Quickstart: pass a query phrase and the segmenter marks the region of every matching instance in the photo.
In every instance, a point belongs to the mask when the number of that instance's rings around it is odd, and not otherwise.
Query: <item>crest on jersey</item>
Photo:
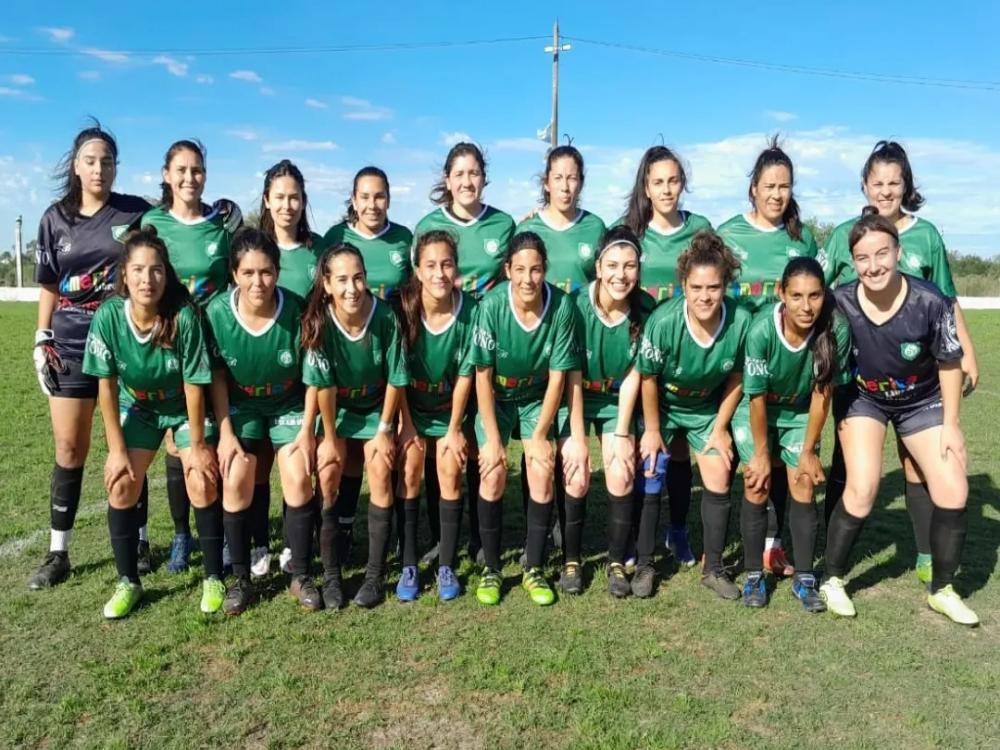
[[[218,248],[218,242],[210,242],[206,244],[206,251],[207,255],[212,256],[216,255]]]
[[[588,243],[579,243],[578,250],[580,257],[586,259],[590,258],[593,254],[593,250],[592,246]]]
[[[405,264],[405,260],[403,255],[399,251],[395,251],[390,252],[389,257],[391,263],[398,268],[402,268]]]
[[[494,239],[488,239],[484,241],[484,249],[487,254],[491,256],[494,256],[498,254],[500,250],[500,245],[498,240]]]
[[[920,264],[921,262],[919,257],[911,255],[908,255],[905,261],[908,268],[915,270],[920,268]]]
[[[903,342],[900,346],[900,353],[903,358],[908,361],[913,361],[920,355],[921,349],[921,344],[917,342]]]
[[[727,372],[731,371],[734,366],[734,360],[730,359],[726,359],[722,364],[722,368],[723,372]]]
[[[551,356],[552,350],[552,345],[550,342],[546,342],[543,348],[543,356]]]
[[[278,361],[282,366],[287,367],[292,365],[294,361],[294,355],[290,350],[286,349],[280,351],[278,355]]]
[[[111,230],[112,238],[118,242],[122,242],[125,235],[129,229],[129,225],[124,224],[122,225],[112,225]]]
[[[170,356],[166,358],[165,362],[166,372],[174,372],[178,371],[179,367],[179,362],[175,356]]]
[[[786,246],[786,254],[788,258],[795,258],[800,256],[801,254],[799,249],[795,247],[791,246]]]

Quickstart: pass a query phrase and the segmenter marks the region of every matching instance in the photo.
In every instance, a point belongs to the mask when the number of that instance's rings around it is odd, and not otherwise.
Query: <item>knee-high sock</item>
[[[440,502],[440,530],[438,548],[438,565],[443,566],[454,567],[457,549],[459,528],[462,512],[462,498],[452,500],[441,497]]]
[[[224,509],[223,516],[223,522],[226,540],[228,542],[234,575],[238,578],[249,579],[250,537],[250,510],[232,512]]]
[[[966,509],[947,509],[934,507],[930,538],[933,562],[933,569],[931,589],[933,594],[943,587],[952,583],[961,559],[967,528],[967,516]]]
[[[848,569],[848,559],[853,546],[865,523],[865,519],[851,515],[846,510],[842,502],[834,507],[828,529],[825,556],[825,573],[827,577],[845,577]]]
[[[415,566],[418,560],[417,549],[417,535],[419,520],[419,508],[420,498],[419,496],[412,498],[396,498],[396,503],[402,505],[404,518],[403,531],[401,538],[402,547],[401,554],[401,561],[403,566]]]
[[[526,559],[527,570],[542,567],[544,563],[546,542],[551,526],[552,501],[545,503],[541,503],[529,497],[527,522]]]
[[[756,504],[744,497],[741,504],[741,534],[743,539],[744,553],[744,569],[748,572],[759,572],[763,570],[763,555],[765,540],[767,532],[767,509],[765,504]]]
[[[50,551],[67,551],[70,534],[74,525],[80,502],[84,467],[68,469],[55,464],[52,473],[50,487],[50,512],[51,534]]]
[[[271,488],[268,480],[254,485],[253,494],[251,503],[252,523],[251,537],[253,547],[269,547],[269,519],[271,500]]]
[[[727,538],[730,513],[730,498],[729,493],[717,493],[704,488],[702,493],[701,504],[701,513],[703,529],[704,572],[721,572],[723,568],[722,557]]]
[[[182,462],[179,457],[168,455],[165,458],[166,489],[171,517],[173,521],[175,534],[190,534],[190,502],[187,492]]]
[[[585,521],[587,496],[575,497],[565,494],[565,520],[563,532],[563,542],[564,562],[582,562],[582,549],[583,533]]]
[[[825,524],[828,530],[833,510],[840,501],[846,485],[846,466],[844,460],[842,447],[835,430],[835,438],[833,455],[830,470],[827,478],[824,505]]]
[[[668,462],[666,485],[668,497],[670,521],[671,527],[677,529],[686,527],[691,502],[693,474],[690,460],[675,460],[671,458]]]
[[[791,532],[794,555],[795,569],[797,573],[812,573],[814,565],[816,541],[819,522],[817,508],[814,502],[803,503],[795,501],[793,497],[789,513],[789,524]]]
[[[222,551],[224,539],[224,529],[222,503],[218,500],[209,506],[202,508],[194,507],[194,514],[199,537],[199,542],[203,556],[203,561],[206,577],[211,576],[222,579]]]
[[[769,501],[767,505],[768,521],[766,539],[780,539],[784,528],[788,499],[788,484],[787,471],[785,467],[775,467],[771,474],[771,485]]]
[[[338,555],[336,542],[339,528],[339,510],[336,506],[322,508],[321,513],[320,544],[320,554],[325,576],[339,575],[341,562]]]
[[[289,507],[286,516],[286,528],[292,554],[290,562],[290,568],[293,575],[308,575],[312,558],[315,518],[315,497],[305,505],[297,508]],[[331,523],[335,528],[335,520]]]
[[[109,506],[107,517],[111,544],[116,566],[117,573],[119,578],[127,578],[134,583],[139,583],[138,568],[138,536],[137,513],[135,507],[120,509]]]
[[[480,496],[478,500],[478,513],[479,529],[486,566],[496,571],[501,569],[500,553],[502,516],[502,500],[492,502],[485,499]]]
[[[368,509],[368,530],[369,542],[368,559],[366,567],[366,578],[380,578],[384,577],[389,536],[392,517],[392,508],[383,508],[369,504]]]
[[[608,502],[607,532],[608,540],[608,558],[611,563],[624,564],[632,528],[632,510],[633,500],[631,495],[619,496],[608,495]]]
[[[644,494],[642,503],[636,545],[637,566],[652,565],[654,555],[658,526],[661,501],[660,494]]]
[[[929,494],[927,483],[905,481],[905,503],[912,524],[915,541],[918,553],[925,554],[931,554],[931,529],[935,508]]]

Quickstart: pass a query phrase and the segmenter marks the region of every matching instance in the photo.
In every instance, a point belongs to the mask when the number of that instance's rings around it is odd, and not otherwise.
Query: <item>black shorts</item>
[[[66,373],[59,373],[55,374],[56,387],[52,389],[52,396],[61,398],[94,399],[98,398],[98,378],[82,373],[82,359],[73,359],[63,356],[62,361],[66,369]]]
[[[898,405],[890,405],[879,403],[858,389],[837,389],[834,396],[833,411],[836,422],[852,417],[867,417],[876,420],[885,425],[891,422],[897,435],[902,438],[943,424],[943,407],[939,391],[916,402]]]

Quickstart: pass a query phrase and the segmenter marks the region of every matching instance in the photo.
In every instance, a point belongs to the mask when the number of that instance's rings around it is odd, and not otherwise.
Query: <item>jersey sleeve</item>
[[[89,330],[87,336],[82,369],[85,374],[100,378],[110,378],[119,376],[115,359],[108,342],[112,341],[111,333],[113,326],[113,310],[109,303],[105,303],[96,311]]]
[[[635,366],[641,375],[652,377],[659,376],[663,371],[668,352],[668,348],[664,339],[664,325],[662,317],[656,316],[648,318],[641,333],[640,342]]]
[[[947,256],[947,252],[942,238],[936,232],[930,247],[930,273],[928,280],[936,285],[945,296],[953,299],[957,297],[957,293]]]
[[[182,375],[185,383],[200,385],[206,385],[211,383],[211,370],[204,330],[208,325],[189,306],[181,309],[178,314],[177,343],[182,365]]]
[[[742,372],[745,370],[746,350],[746,342],[751,320],[749,314],[743,309],[738,307],[732,302],[734,311],[737,316],[735,323],[738,330],[736,349],[734,360],[733,372]]]
[[[496,324],[494,311],[496,307],[488,300],[479,305],[473,322],[469,357],[470,363],[473,367],[485,369],[495,367],[496,359],[495,353],[496,345]]]
[[[473,307],[467,323],[464,327],[463,334],[459,343],[460,348],[457,373],[459,377],[472,376],[476,370],[471,358],[471,346],[473,330],[476,316],[476,308]],[[471,297],[465,297],[463,300],[463,305],[473,305],[474,303]]]
[[[37,240],[35,281],[40,284],[57,284],[59,279],[58,254],[55,250],[51,227],[51,212],[47,212],[40,221]]]
[[[330,357],[322,345],[320,348],[306,349],[304,353],[302,369],[302,376],[304,385],[323,389],[335,387],[336,383]]]
[[[836,345],[834,369],[831,384],[835,387],[846,385],[851,379],[850,357],[851,353],[851,336],[850,327],[845,317],[839,313],[835,313],[833,319],[833,329]]]
[[[409,369],[403,349],[399,326],[395,315],[390,312],[385,316],[383,326],[383,340],[386,344],[386,349],[384,353],[388,384],[400,388],[407,386],[410,381]]]
[[[935,296],[928,316],[932,327],[929,350],[931,355],[939,362],[952,362],[960,360],[964,354],[957,334],[957,325],[954,310],[954,303],[950,300]]]
[[[835,230],[830,234],[823,249],[818,253],[817,258],[823,268],[826,286],[830,286],[837,282],[844,270],[850,262],[846,233]]]
[[[560,296],[560,305],[553,319],[555,331],[549,365],[549,370],[563,371],[581,369],[581,361],[578,332],[581,322],[575,314],[575,307],[568,296]]]
[[[817,244],[816,244],[815,239],[811,232],[804,226],[803,237],[803,242],[806,247],[806,257],[817,258],[818,254]]]
[[[743,390],[746,395],[751,396],[767,393],[770,379],[769,366],[769,343],[766,325],[752,325],[747,333],[743,374]],[[771,311],[768,307],[760,314],[769,316]],[[770,320],[765,318],[764,322],[770,324]]]

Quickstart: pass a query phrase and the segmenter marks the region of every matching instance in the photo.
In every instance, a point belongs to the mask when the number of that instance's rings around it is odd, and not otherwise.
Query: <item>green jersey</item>
[[[646,321],[636,367],[644,376],[655,376],[660,387],[661,403],[668,412],[699,413],[715,413],[718,409],[725,383],[732,373],[744,371],[744,352],[751,321],[750,313],[730,298],[724,298],[720,320],[711,340],[706,343],[695,337],[692,333],[686,298],[678,297],[658,306]]]
[[[572,298],[576,316],[576,349],[580,352],[585,413],[599,413],[603,406],[617,408],[619,392],[623,380],[635,363],[639,339],[633,341],[630,330],[631,322],[628,314],[615,322],[609,322],[598,310],[595,303],[598,282],[593,282],[575,293]],[[644,322],[656,306],[651,296],[640,290],[640,318]]]
[[[389,221],[381,231],[374,235],[369,235],[365,230],[350,226],[345,222],[333,226],[326,234],[324,239],[328,248],[340,243],[351,244],[360,250],[364,260],[368,287],[375,295],[384,300],[396,292],[409,278],[412,271],[410,253],[413,236],[407,227]]]
[[[913,216],[909,225],[899,232],[901,254],[899,270],[933,283],[945,296],[953,298],[957,296],[943,239],[933,224],[919,217]],[[859,219],[855,218],[841,224],[833,230],[818,258],[823,266],[827,284],[845,284],[857,278],[848,242],[851,229]]]
[[[783,335],[783,304],[776,303],[762,309],[754,319],[747,334],[743,386],[743,409],[751,396],[764,394],[766,398],[769,426],[782,428],[798,422],[807,414],[814,386],[814,360],[811,346],[813,333],[800,345],[794,348]],[[849,358],[851,341],[848,323],[840,313],[835,313],[833,329],[836,342],[836,359],[832,386],[838,386],[850,382]]]
[[[413,411],[423,413],[450,412],[454,386],[459,377],[473,374],[474,368],[469,359],[469,353],[476,302],[469,294],[456,290],[456,307],[450,321],[441,330],[433,331],[425,320],[414,344],[407,350],[410,378],[407,394],[408,404]]]
[[[783,271],[790,260],[797,257],[816,257],[817,249],[810,230],[806,225],[801,225],[801,240],[793,240],[783,226],[768,231],[751,223],[741,214],[732,218],[719,227],[718,234],[741,262],[739,274],[730,291],[731,296],[755,314],[766,304],[776,301],[778,288]]]
[[[157,416],[186,416],[185,384],[207,385],[212,381],[209,360],[200,320],[194,308],[186,304],[176,315],[176,337],[172,347],[166,348],[152,343],[152,333],[140,334],[132,319],[129,299],[115,296],[103,303],[95,313],[88,333],[82,369],[85,374],[100,378],[118,378],[121,411],[134,407]]]
[[[530,402],[543,400],[550,370],[564,371],[580,369],[579,353],[576,348],[575,319],[572,300],[564,293],[545,282],[542,316],[531,329],[525,327],[514,312],[513,290],[509,282],[502,282],[488,293],[480,303],[473,331],[471,361],[476,368],[492,368],[496,400],[506,402]]]
[[[321,346],[307,351],[303,368],[303,382],[321,389],[336,388],[336,408],[364,413],[380,410],[388,385],[403,388],[409,384],[410,378],[402,346],[398,321],[388,304],[373,296],[371,309],[363,330],[354,336],[348,334],[328,308]]]
[[[573,293],[595,278],[595,260],[605,228],[604,222],[596,215],[584,210],[578,212],[572,223],[562,228],[553,227],[542,210],[516,227],[515,233],[530,231],[539,235],[545,244],[547,259],[546,279],[549,283],[567,293]]]
[[[699,231],[712,228],[711,224],[705,217],[686,211],[680,211],[682,225],[664,234],[650,222],[640,239],[641,287],[658,302],[681,295],[682,291],[676,279],[676,266],[680,254],[689,248],[693,237]],[[623,224],[624,220],[620,219],[614,226]]]
[[[324,239],[315,233],[311,233],[311,245],[301,244],[290,246],[279,245],[280,255],[280,265],[278,283],[280,287],[305,300],[313,287],[317,266],[326,246]]]
[[[301,302],[297,296],[285,293],[280,287],[276,291],[277,308],[272,321],[256,332],[248,328],[239,314],[237,304],[239,290],[235,288],[215,297],[206,310],[212,368],[226,371],[230,404],[238,409],[251,408],[263,413],[277,413],[303,401],[304,391],[301,381]]]
[[[469,292],[478,300],[500,280],[504,255],[514,231],[514,221],[509,215],[484,204],[478,216],[466,222],[456,217],[445,207],[439,207],[420,220],[413,233],[417,237],[430,230],[442,230],[450,232],[457,240],[459,273],[462,280],[462,289]]]
[[[144,213],[140,225],[156,227],[158,237],[167,245],[171,263],[179,278],[188,288],[192,296],[200,307],[204,308],[212,297],[228,286],[230,245],[232,237],[225,225],[226,219],[222,214],[213,209],[200,219],[190,222],[178,218],[168,208],[157,206]]]

